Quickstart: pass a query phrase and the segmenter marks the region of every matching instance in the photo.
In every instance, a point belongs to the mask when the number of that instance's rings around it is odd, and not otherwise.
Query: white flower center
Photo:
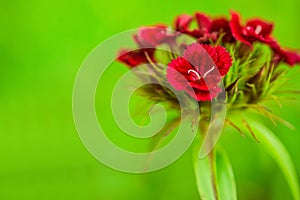
[[[213,65],[212,68],[206,72],[203,76],[204,79],[210,72],[214,70],[215,67]]]
[[[189,71],[188,69],[188,74],[192,73],[196,75],[198,80],[202,79],[201,78],[200,74],[195,70],[191,69]],[[208,71],[204,73],[203,78],[205,78],[209,73],[215,69],[215,66],[212,66],[212,68],[208,70]]]
[[[257,34],[261,34],[260,33],[262,29],[262,26],[261,25],[257,25],[256,30],[255,28],[255,33]]]
[[[188,69],[188,74],[190,74],[190,72],[194,73],[197,77],[198,81],[199,79],[200,81],[201,77],[197,71],[190,69],[189,71]]]

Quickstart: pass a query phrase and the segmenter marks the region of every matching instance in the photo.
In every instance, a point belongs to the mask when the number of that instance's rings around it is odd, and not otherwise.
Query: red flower
[[[196,11],[195,16],[196,20],[199,28],[203,30],[204,31],[208,32],[210,30],[211,24],[212,23],[210,18],[204,14],[197,12]]]
[[[152,61],[155,61],[154,57],[154,53],[155,47],[163,43],[167,42],[171,42],[172,38],[173,40],[175,36],[174,34],[169,34],[166,26],[164,25],[157,25],[153,27],[145,27],[139,28],[139,30],[137,34],[133,35],[133,37],[135,41],[138,45],[140,49],[134,50],[120,50],[117,60],[129,66],[130,67],[134,67],[144,63],[149,63],[148,58],[147,60],[146,53],[147,53]]]
[[[209,18],[203,14],[197,13],[196,13],[194,17],[185,14],[178,16],[175,20],[175,29],[180,32],[191,36],[197,38],[202,38],[206,35],[207,38],[209,34],[207,27],[205,27],[210,25],[210,23],[211,23]],[[194,29],[191,29],[190,27],[191,23],[195,20],[197,20],[198,28]]]
[[[294,66],[296,64],[300,64],[300,54],[298,52],[289,50],[285,50],[279,49],[279,50],[275,52],[275,57],[278,57],[278,60],[281,61],[285,62],[286,63],[291,66]]]
[[[249,20],[244,27],[240,23],[240,17],[238,13],[232,12],[231,13],[231,18],[230,25],[232,33],[235,38],[236,39],[252,47],[252,44],[257,41],[268,44],[269,46],[273,48],[277,48],[278,44],[271,37],[271,33],[273,29],[273,24],[257,19]]]
[[[155,47],[163,43],[167,43],[171,45],[174,45],[175,39],[177,35],[178,34],[170,33],[169,32],[168,28],[164,25],[157,25],[153,27],[145,27],[139,28],[139,30],[137,34],[133,35],[133,37],[135,41],[138,45],[140,49],[134,50],[120,50],[117,60],[129,66],[130,67],[134,67],[144,63],[149,63],[148,58],[147,60],[146,53],[147,53],[152,61],[155,62],[154,55]]]
[[[192,18],[191,16],[186,14],[181,14],[183,15],[179,15],[175,20],[175,30],[178,31],[183,32],[187,30],[190,24],[193,20],[193,16]]]
[[[229,21],[227,19],[223,18],[220,18],[213,20],[211,25],[210,28],[210,32],[221,34],[223,34],[222,41],[224,43],[228,42],[230,43],[235,42],[235,38],[233,37],[229,23]]]
[[[232,64],[232,60],[229,54],[224,47],[218,46],[214,47],[207,45],[202,45],[198,43],[194,43],[187,48],[182,56],[172,60],[168,65],[167,72],[167,78],[170,84],[177,90],[182,90],[187,92],[187,93],[198,101],[207,101],[212,99],[218,95],[221,90],[218,85],[221,80],[222,76],[226,75],[229,69]]]
[[[146,51],[152,61],[154,61],[154,49],[146,49],[130,50],[126,50],[124,49],[120,51],[117,58],[118,61],[127,65],[130,67],[135,67],[139,65],[144,63],[148,63],[148,60],[146,56]]]
[[[296,64],[300,64],[300,55],[295,51],[283,50],[280,46],[271,36],[273,28],[273,24],[257,19],[249,20],[244,27],[240,23],[240,17],[238,13],[232,12],[231,17],[230,25],[232,32],[233,36],[238,40],[246,44],[252,48],[252,44],[257,41],[267,44],[273,51],[275,55],[274,56],[275,60],[284,62],[292,66]]]
[[[137,34],[133,36],[135,38],[134,39],[140,47],[145,47],[149,48],[151,47],[155,47],[163,43],[170,43],[174,42],[174,38],[176,37],[176,34],[169,33],[167,26],[163,25],[157,25],[153,27],[145,27],[139,28],[139,30]]]
[[[210,41],[211,40],[216,41],[218,37],[222,34],[224,34],[223,37],[222,41],[225,42],[234,42],[235,40],[232,35],[231,30],[229,25],[229,21],[224,18],[215,19],[213,20],[204,14],[198,12],[196,13],[195,13],[194,17],[185,14],[178,16],[175,20],[175,29],[180,32],[183,33],[187,34],[193,37],[197,38],[200,43],[209,43]],[[194,29],[190,29],[191,23],[196,20],[198,28]]]

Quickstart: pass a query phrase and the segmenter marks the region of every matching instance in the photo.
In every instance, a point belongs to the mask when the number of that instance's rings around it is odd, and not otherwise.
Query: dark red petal
[[[211,20],[204,14],[197,12],[195,14],[196,21],[197,19],[198,26],[200,29],[204,29],[208,31],[210,29],[211,25]]]
[[[195,81],[189,82],[190,86],[194,88],[194,89],[205,90],[210,90],[212,89],[219,83],[220,79],[216,79],[215,77],[206,77],[204,80],[202,77],[200,81]]]
[[[192,21],[193,19],[190,15],[184,14],[180,15],[175,19],[175,30],[180,31],[184,31],[188,29],[188,27]]]
[[[244,34],[243,32],[245,29],[241,26],[240,21],[240,17],[238,13],[232,12],[231,13],[231,19],[229,23],[232,33],[235,39],[241,41],[241,42],[246,44],[252,47],[252,42],[250,42]]]
[[[145,47],[149,48],[150,47],[154,47],[164,42],[169,35],[167,33],[167,26],[163,25],[155,25],[157,26],[149,27],[145,27],[139,28],[139,30],[137,34],[133,36],[134,40],[137,42],[140,47]]]
[[[283,62],[287,63],[288,65],[293,66],[296,64],[300,64],[300,54],[295,51],[283,50],[281,55],[283,60]]]
[[[130,50],[126,50],[124,49],[120,51],[117,58],[118,61],[127,65],[130,67],[134,67],[139,65],[143,63],[148,63],[148,61],[145,55],[145,51],[147,52],[152,61],[154,61],[154,56],[153,58],[154,50],[155,49],[146,49]]]
[[[172,60],[168,65],[167,71],[167,75],[166,76],[169,83],[177,90],[185,90],[188,88],[187,79],[184,77],[186,76],[189,69],[193,69],[193,68],[188,61],[181,57],[179,57],[177,58]]]
[[[235,40],[232,34],[230,26],[228,20],[224,18],[214,19],[211,25],[210,32],[216,32],[220,34],[222,33],[225,34],[222,39],[223,43],[228,42],[234,42]]]
[[[191,36],[196,38],[200,38],[204,36],[204,34],[208,31],[205,31],[201,29],[193,29],[195,30],[190,31],[192,30],[186,30],[185,32],[181,32]]]
[[[252,19],[254,20],[249,20],[246,25],[246,29],[248,27],[252,27],[255,33],[255,34],[260,35],[262,35],[264,38],[269,37],[269,36],[271,33],[273,29],[273,24],[259,19]]]
[[[218,95],[218,94],[221,90],[220,88],[216,86],[216,87],[208,91],[206,90],[192,89],[194,90],[188,90],[187,93],[192,97],[198,101],[210,101]]]
[[[200,30],[202,29],[197,29],[191,30],[190,27],[189,27],[193,20],[193,17],[189,15],[184,14],[179,16],[175,19],[175,29],[180,32],[196,38],[202,37],[205,32],[206,31]]]
[[[183,57],[179,57],[177,58],[172,60],[168,65],[170,67],[176,70],[182,74],[185,75],[187,75],[187,71],[190,69],[194,69],[192,65],[185,59]]]

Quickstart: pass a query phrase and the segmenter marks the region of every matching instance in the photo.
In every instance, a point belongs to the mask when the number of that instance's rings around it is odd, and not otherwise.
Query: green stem
[[[215,200],[219,200],[218,192],[217,189],[216,178],[215,161],[214,149],[213,149],[209,152],[208,157],[210,167],[211,175],[211,181]],[[203,136],[204,139],[206,134],[207,134],[208,124],[206,120],[200,119],[200,130]],[[210,146],[209,144],[208,146]]]
[[[215,200],[219,200],[217,189],[216,180],[215,165],[215,161],[214,150],[212,149],[208,156],[209,161],[211,170],[211,179],[213,190],[214,195],[215,199]]]

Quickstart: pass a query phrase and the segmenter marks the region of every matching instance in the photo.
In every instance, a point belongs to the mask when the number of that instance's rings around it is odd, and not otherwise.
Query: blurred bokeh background
[[[171,24],[174,17],[182,13],[191,14],[196,11],[202,11],[212,15],[229,15],[230,8],[239,11],[245,19],[254,16],[259,16],[275,23],[274,35],[282,45],[300,49],[299,0],[276,1],[272,0],[230,0],[192,1],[131,0],[123,1],[119,0],[101,1],[92,0],[62,1],[53,0],[49,1],[8,1],[0,0],[0,7],[0,136],[0,199],[6,200],[19,199],[55,199],[128,200],[151,199],[164,200],[199,199],[194,180],[190,151],[186,152],[178,161],[163,170],[143,175],[128,174],[116,171],[103,165],[91,156],[82,144],[77,134],[72,116],[72,90],[77,71],[84,59],[95,46],[112,35],[128,29],[136,28],[142,25],[152,25],[160,22]],[[269,156],[250,138],[245,139],[229,128],[221,139],[228,151],[237,179],[239,199],[247,200],[254,199],[274,200],[291,199],[288,186],[277,166]],[[283,107],[283,111],[279,111],[285,118],[296,126],[296,130],[292,131],[281,125],[273,129],[282,140],[293,158],[298,174],[300,173],[300,127],[299,120],[300,102],[296,101]],[[111,72],[117,74],[126,70],[121,64],[115,64]],[[104,119],[105,126],[112,132],[116,129],[113,122]],[[103,115],[110,111],[107,107],[102,110]],[[300,88],[300,83],[296,80],[294,86]],[[112,85],[107,77],[108,89]],[[101,115],[101,104],[99,110]]]

